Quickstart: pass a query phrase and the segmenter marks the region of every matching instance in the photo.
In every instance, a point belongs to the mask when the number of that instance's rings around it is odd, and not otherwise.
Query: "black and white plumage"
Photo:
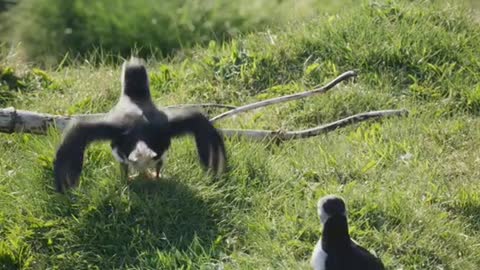
[[[377,258],[364,248],[360,246],[351,239],[349,235],[346,206],[342,198],[333,195],[329,195],[322,198],[318,201],[317,208],[318,214],[323,225],[323,230],[322,237],[317,243],[314,249],[311,259],[311,267],[315,270],[385,270],[384,266],[380,259]]]
[[[123,64],[122,75],[122,94],[116,105],[102,118],[90,120],[74,120],[65,130],[63,140],[57,151],[54,163],[54,175],[57,192],[64,192],[66,189],[77,186],[83,165],[84,152],[89,144],[96,141],[110,141],[113,155],[121,163],[122,177],[128,177],[129,166],[143,171],[150,167],[155,167],[157,178],[166,152],[170,146],[172,138],[187,134],[194,135],[198,153],[201,163],[216,173],[220,173],[224,170],[226,163],[226,154],[223,138],[220,133],[202,113],[188,109],[166,110],[157,108],[151,99],[148,76],[143,60],[136,58],[132,58]]]

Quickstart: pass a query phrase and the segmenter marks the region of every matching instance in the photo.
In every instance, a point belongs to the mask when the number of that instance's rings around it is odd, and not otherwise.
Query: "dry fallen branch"
[[[62,116],[19,110],[12,107],[0,109],[0,132],[6,133],[23,132],[38,134],[44,134],[46,131],[48,126],[54,124],[56,125],[58,129],[63,130],[69,121],[73,118],[81,119],[102,117],[104,113],[86,114],[80,114],[72,116]],[[190,107],[195,108],[206,108],[210,107],[221,108],[234,109],[237,107],[229,105],[210,103],[203,104],[183,104],[166,106],[165,108],[186,108]]]
[[[73,117],[61,116],[53,115],[21,110],[17,110],[12,107],[8,107],[10,108],[0,109],[0,132],[7,133],[23,132],[27,133],[40,134],[45,134],[49,126],[56,126],[59,130],[63,130],[69,122]]]
[[[170,109],[175,108],[210,108],[208,107],[215,108],[233,109],[237,108],[237,107],[230,105],[220,104],[210,103],[206,103],[202,104],[185,104],[173,105],[165,106],[164,108]],[[101,113],[95,113],[93,114],[78,114],[73,116],[73,117],[78,118],[92,118],[101,117],[105,114]]]
[[[222,133],[227,137],[241,136],[256,140],[270,139],[274,139],[282,141],[287,140],[312,137],[343,127],[347,125],[356,123],[371,119],[377,119],[382,117],[395,116],[403,116],[408,114],[408,110],[392,110],[374,111],[358,114],[330,123],[309,129],[297,131],[288,131],[250,130],[226,129],[221,129]],[[49,126],[53,126],[62,131],[72,118],[81,117],[81,118],[93,116],[93,115],[83,115],[70,117],[33,112],[29,111],[17,110],[13,107],[0,110],[0,132],[8,133],[20,132],[38,134],[45,134]],[[95,116],[100,116],[103,114],[96,114]]]
[[[166,106],[165,108],[190,108],[188,107],[195,108],[209,108],[207,107],[217,108],[234,109],[238,108],[235,106],[223,104],[207,103],[203,104],[183,104]]]
[[[299,99],[311,96],[316,94],[325,93],[339,83],[352,77],[356,77],[358,72],[352,71],[347,71],[336,78],[323,87],[319,87],[309,91],[289,95],[270,99],[249,104],[242,106],[232,110],[226,112],[214,117],[210,121],[212,122],[243,112],[283,102]]]
[[[333,122],[308,129],[296,131],[280,131],[258,130],[242,130],[226,129],[222,130],[223,134],[228,137],[243,136],[258,140],[269,139],[273,139],[283,141],[295,139],[306,138],[315,136],[332,131],[339,128],[352,124],[362,122],[371,119],[376,119],[391,116],[404,116],[408,115],[408,111],[404,109],[399,110],[388,110],[372,111],[364,113],[361,113],[338,120]]]
[[[409,113],[405,110],[386,110],[382,111],[374,111],[355,115],[313,128],[299,131],[281,131],[257,130],[221,129],[223,134],[228,137],[241,136],[256,140],[273,139],[280,141],[311,137],[343,127],[347,125],[356,123],[371,119],[377,119],[382,117],[407,115]],[[51,125],[62,131],[67,126],[68,122],[74,118],[81,119],[101,117],[105,114],[85,114],[70,116],[65,116],[46,114],[28,111],[17,110],[14,108],[8,108],[4,109],[0,109],[0,132],[8,133],[21,132],[37,134],[45,134]],[[188,107],[210,107],[225,108],[232,109],[211,119],[212,122],[232,115],[270,105],[311,96],[317,94],[326,92],[342,81],[358,75],[355,71],[349,71],[344,73],[326,85],[309,91],[280,97],[258,102],[235,108],[234,106],[210,103],[204,104],[186,104],[169,106],[165,108]]]

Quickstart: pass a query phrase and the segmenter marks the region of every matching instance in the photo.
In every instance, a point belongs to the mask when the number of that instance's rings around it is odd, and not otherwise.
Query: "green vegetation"
[[[194,0],[159,1],[155,0],[118,0],[114,2],[107,0],[97,1],[75,0],[23,0],[8,17],[6,33],[15,38],[13,42],[22,42],[28,57],[47,63],[58,63],[67,53],[74,58],[78,55],[83,56],[100,52],[105,57],[115,58],[118,54],[126,56],[134,50],[141,55],[165,55],[181,48],[188,48],[198,43],[204,44],[213,39],[220,41],[236,36],[238,33],[260,28],[266,25],[284,22],[289,18],[297,16],[309,16],[315,13],[338,9],[339,5],[333,0],[324,1],[310,0],[297,1],[293,0],[279,1],[259,0],[252,2],[221,0],[208,0],[204,1]],[[350,0],[345,3],[355,2]]]
[[[480,181],[480,119],[480,30],[477,19],[464,9],[431,1],[387,2],[354,7],[350,10],[296,21],[264,31],[244,35],[227,42],[212,41],[166,60],[149,62],[153,96],[160,105],[208,102],[240,104],[305,90],[328,81],[348,69],[359,69],[360,75],[356,82],[344,84],[324,95],[270,107],[218,123],[219,127],[293,129],[310,127],[364,111],[406,107],[411,113],[408,117],[358,124],[319,137],[276,145],[268,142],[250,142],[239,139],[227,139],[230,171],[220,179],[211,179],[200,169],[192,138],[176,140],[168,157],[163,179],[156,182],[140,179],[127,184],[119,181],[119,171],[107,144],[96,144],[88,150],[81,186],[66,196],[54,193],[52,182],[52,160],[61,135],[53,130],[46,136],[18,134],[0,136],[0,269],[306,269],[311,252],[321,233],[315,202],[325,194],[334,193],[345,197],[349,210],[351,236],[380,256],[389,269],[477,269],[480,264]],[[5,105],[43,112],[62,114],[103,112],[114,104],[119,93],[119,65],[92,65],[86,62],[41,72],[55,87],[44,86],[41,91],[20,91]],[[12,74],[18,79],[22,76],[14,59],[4,58],[2,67],[16,66]]]
[[[50,90],[58,90],[60,86],[45,72],[39,69],[35,68],[26,72],[21,76],[17,75],[12,67],[4,67],[0,66],[0,106],[3,106],[12,102],[13,99],[16,98],[18,92],[32,92],[36,90],[41,90],[45,91]]]

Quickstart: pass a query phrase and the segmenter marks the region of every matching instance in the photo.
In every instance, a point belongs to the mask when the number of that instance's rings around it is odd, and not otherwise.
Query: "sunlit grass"
[[[192,138],[176,139],[169,153],[163,179],[156,182],[140,179],[128,184],[120,181],[118,168],[107,144],[96,144],[88,149],[80,187],[66,196],[53,192],[52,160],[61,135],[52,129],[47,136],[19,134],[0,135],[0,269],[256,269],[306,269],[311,251],[322,232],[316,212],[316,201],[325,194],[334,193],[345,197],[349,211],[351,235],[360,243],[380,256],[389,269],[477,269],[480,264],[479,176],[480,156],[480,96],[479,75],[480,27],[464,10],[425,3],[366,5],[352,11],[292,23],[279,30],[250,34],[226,44],[211,43],[165,61],[153,60],[148,63],[154,99],[160,105],[207,102],[216,102],[236,105],[305,90],[328,81],[347,69],[359,69],[360,75],[356,81],[342,84],[327,94],[259,110],[219,123],[219,127],[282,129],[290,130],[314,126],[360,112],[379,109],[408,108],[410,116],[353,125],[318,137],[275,145],[268,142],[250,142],[239,139],[227,139],[229,172],[219,179],[212,179],[201,170]],[[48,83],[38,85],[38,80],[26,80],[30,90],[17,92],[5,105],[35,111],[63,114],[104,112],[114,104],[120,92],[120,66],[106,63],[101,66],[85,63],[46,71]],[[20,78],[24,78],[21,65],[12,65]],[[221,111],[207,111],[211,116]]]

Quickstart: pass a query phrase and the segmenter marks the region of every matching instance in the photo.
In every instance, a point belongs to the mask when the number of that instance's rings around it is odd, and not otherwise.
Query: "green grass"
[[[349,211],[351,235],[360,243],[380,256],[389,269],[477,269],[480,264],[480,192],[480,151],[480,84],[480,32],[478,22],[463,9],[429,1],[411,3],[407,2],[366,5],[332,15],[324,15],[236,38],[228,43],[211,42],[205,46],[198,46],[168,60],[148,62],[154,99],[161,105],[204,102],[240,104],[305,90],[328,81],[347,69],[359,69],[360,75],[355,83],[345,83],[325,95],[274,106],[218,123],[219,127],[294,129],[310,127],[360,112],[379,109],[408,108],[410,116],[353,125],[318,137],[275,145],[268,142],[250,142],[239,139],[228,139],[229,173],[217,180],[208,177],[200,168],[192,138],[177,139],[169,152],[163,180],[156,182],[139,179],[129,184],[120,182],[118,169],[107,144],[96,144],[88,150],[80,187],[66,196],[53,192],[52,159],[61,137],[52,129],[47,136],[17,134],[0,136],[0,269],[306,269],[315,243],[321,235],[320,223],[316,213],[316,201],[324,195],[334,193],[345,197]],[[41,112],[64,114],[103,112],[114,104],[119,93],[120,66],[104,64],[99,67],[85,62],[44,72],[46,83],[15,92],[6,105]],[[12,67],[18,79],[33,70],[13,58],[4,58],[1,65]],[[39,84],[36,80],[26,80],[27,85]],[[207,111],[212,116],[220,111]]]
[[[162,1],[150,0],[119,0],[112,2],[107,0],[101,1],[75,0],[68,1],[58,0],[24,0],[4,16],[3,30],[0,25],[1,40],[16,44],[21,42],[23,51],[28,58],[48,65],[57,64],[67,55],[74,59],[78,56],[83,59],[86,55],[101,53],[104,59],[117,60],[117,55],[128,56],[133,50],[143,56],[164,56],[184,48],[189,48],[197,44],[205,44],[212,39],[222,42],[245,32],[284,22],[291,18],[306,17],[344,8],[335,1],[305,0],[297,1],[291,0],[279,1],[257,0],[253,2],[218,0],[189,0],[185,1],[179,0]],[[347,0],[341,4],[350,4],[357,1]]]

